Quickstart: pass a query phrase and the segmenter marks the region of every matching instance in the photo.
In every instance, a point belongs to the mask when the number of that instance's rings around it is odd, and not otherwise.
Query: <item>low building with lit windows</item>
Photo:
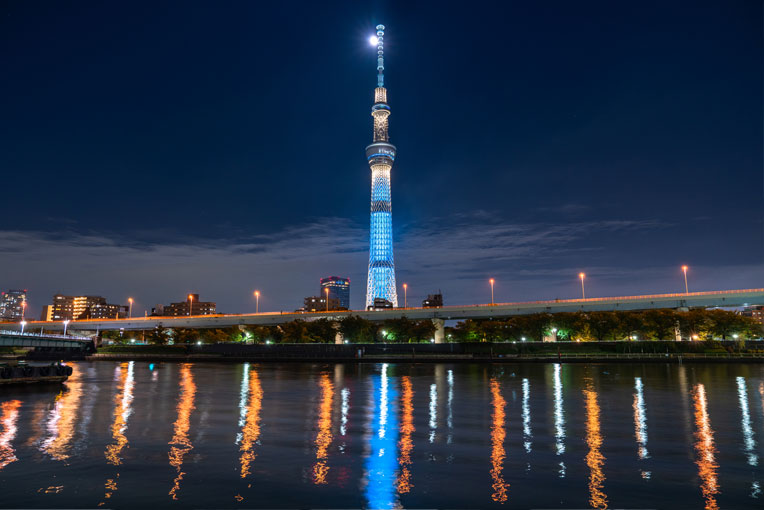
[[[190,294],[185,301],[172,303],[161,307],[161,316],[166,316],[170,317],[177,316],[200,315],[213,315],[217,314],[215,302],[201,302],[199,299],[199,294]],[[159,304],[156,309],[160,308]]]
[[[50,321],[76,320],[95,319],[111,319],[124,318],[128,316],[129,309],[129,305],[119,305],[107,303],[106,298],[99,296],[68,296],[60,294],[53,295],[53,303],[43,307],[41,320]]]

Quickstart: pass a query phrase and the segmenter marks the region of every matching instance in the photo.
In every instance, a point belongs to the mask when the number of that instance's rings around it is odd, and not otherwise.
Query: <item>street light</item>
[[[24,300],[22,302],[22,316],[21,318],[23,322],[25,319],[25,310],[27,306],[26,299],[25,297]]]
[[[188,315],[191,316],[192,314],[193,299],[193,295],[191,294],[188,295],[189,303],[189,311]]]
[[[327,287],[323,290],[325,290],[326,302],[326,310],[328,313],[329,309],[329,292],[331,290]]]
[[[584,280],[586,276],[585,273],[582,272],[578,274],[581,281],[582,295],[582,299],[586,299],[585,296]]]
[[[494,305],[494,285],[495,281],[494,278],[490,278],[489,281],[491,288],[491,305]]]
[[[129,306],[129,318],[133,317],[132,316],[132,310],[133,302],[133,298],[128,298]]]
[[[259,302],[260,292],[259,290],[255,290],[254,293],[254,295],[256,299],[256,313],[259,313]]]
[[[27,323],[27,322],[23,320],[20,322],[21,326],[21,332],[23,335],[25,326]],[[737,336],[736,334],[735,336]]]
[[[405,283],[403,283],[404,295],[404,308],[407,308],[407,284]]]
[[[67,328],[68,324],[70,321],[68,319],[63,321],[64,326],[63,335],[66,336]]]
[[[690,293],[689,292],[688,290],[687,275],[688,267],[687,265],[683,265],[681,268],[684,274],[684,278],[686,294]]]

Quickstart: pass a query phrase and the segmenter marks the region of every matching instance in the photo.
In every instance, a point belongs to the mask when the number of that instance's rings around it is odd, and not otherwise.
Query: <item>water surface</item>
[[[0,507],[335,508],[763,508],[764,364],[259,364],[96,362],[76,364],[74,374],[63,387],[0,388]]]

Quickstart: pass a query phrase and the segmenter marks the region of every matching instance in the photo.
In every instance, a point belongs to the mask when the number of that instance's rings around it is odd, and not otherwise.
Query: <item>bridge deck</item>
[[[84,337],[47,334],[21,333],[17,331],[0,331],[0,346],[5,347],[47,347],[59,349],[66,348],[82,349],[91,343],[91,339]]]
[[[149,330],[156,327],[201,328],[220,328],[241,325],[275,325],[299,319],[308,320],[323,318],[338,320],[349,315],[359,316],[372,321],[381,321],[393,318],[459,320],[497,318],[537,313],[552,313],[586,311],[601,311],[694,308],[733,307],[764,304],[764,288],[752,289],[666,294],[525,302],[449,306],[438,308],[401,308],[374,311],[358,310],[303,313],[295,312],[270,312],[255,314],[237,314],[172,317],[144,317],[125,319],[71,321],[68,326],[68,331],[129,330]],[[27,330],[39,328],[56,331],[63,330],[63,322],[51,322],[35,321],[27,323]],[[19,324],[5,323],[3,329],[19,329]]]

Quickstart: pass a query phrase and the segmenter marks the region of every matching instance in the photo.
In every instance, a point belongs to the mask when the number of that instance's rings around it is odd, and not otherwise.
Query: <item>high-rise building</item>
[[[384,299],[397,308],[397,296],[393,250],[390,174],[396,154],[396,147],[389,143],[388,128],[388,118],[391,110],[387,102],[387,91],[384,85],[384,63],[383,50],[384,26],[379,24],[376,28],[377,58],[377,87],[375,91],[375,101],[371,113],[373,120],[373,143],[366,148],[366,155],[371,171],[370,251],[366,298],[366,308],[374,307],[375,299]]]
[[[129,305],[122,305],[108,304],[105,298],[100,296],[68,296],[57,294],[53,296],[53,304],[44,306],[41,318],[43,320],[51,321],[72,320],[97,319],[109,319],[124,318],[128,316]]]
[[[321,288],[321,296],[326,296],[326,289],[329,289],[329,294],[330,304],[332,299],[337,299],[339,308],[350,309],[350,279],[336,276],[329,276],[320,280]]]
[[[21,321],[25,313],[27,290],[12,290],[0,293],[0,321]]]
[[[172,303],[163,307],[162,312],[162,316],[177,316],[200,315],[212,315],[216,314],[216,302],[199,302],[199,294],[190,294],[188,298],[185,301]]]

